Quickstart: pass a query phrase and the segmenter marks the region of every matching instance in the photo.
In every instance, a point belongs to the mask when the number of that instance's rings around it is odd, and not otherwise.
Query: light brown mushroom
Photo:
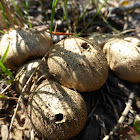
[[[22,28],[20,29],[12,30],[5,34],[2,38],[0,44],[0,59],[2,58],[9,44],[9,50],[6,58],[4,63],[6,67],[10,69],[15,70],[25,63],[25,61],[30,60],[34,58],[43,57],[48,49],[52,46],[53,42],[52,40],[46,33],[37,31],[38,30],[30,29],[26,29]]]
[[[133,37],[125,37],[121,39],[119,39],[113,38],[107,41],[103,48],[103,50],[105,54],[109,65],[111,70],[120,78],[124,80],[126,80],[132,82],[140,82],[140,39]]]
[[[34,92],[30,94],[29,100],[27,113],[35,130],[37,131],[39,135],[46,139],[53,140],[65,140],[70,138],[78,134],[83,128],[85,124],[87,115],[87,110],[85,102],[80,94],[61,85],[55,82],[50,80],[46,80],[41,83]]]
[[[78,90],[76,91],[85,92],[89,92],[97,90],[105,83],[108,76],[108,67],[107,62],[105,56],[100,48],[87,39],[76,37],[72,37],[62,40],[56,44],[55,45],[52,50],[49,54],[48,58],[48,62],[49,72],[56,77],[61,84],[69,88],[72,88]]]

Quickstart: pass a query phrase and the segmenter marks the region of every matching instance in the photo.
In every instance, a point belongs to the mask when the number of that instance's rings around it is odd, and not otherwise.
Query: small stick
[[[14,98],[8,97],[10,99],[15,99],[16,103],[17,101],[17,99],[13,92],[11,88],[9,87],[8,89],[11,94],[13,97]]]
[[[119,7],[115,8],[117,7],[113,8],[110,8],[109,11],[111,13],[116,13],[114,14],[120,13],[127,12],[131,10],[134,10],[140,8],[140,2],[136,2],[136,3],[129,5]]]
[[[12,85],[8,85],[1,93],[2,94]]]
[[[44,56],[38,66],[32,73],[24,86],[20,95],[18,99],[18,101],[13,115],[11,121],[9,129],[8,134],[7,140],[9,140],[10,133],[14,120],[15,117],[20,103],[22,97],[24,92],[25,92],[26,89],[30,81],[35,73],[38,69],[40,65],[44,59],[48,54],[54,46],[53,44],[53,46],[49,48],[49,49]]]
[[[16,108],[12,117],[9,129],[8,133],[8,137],[7,140],[9,140],[10,133],[13,123],[15,117],[20,103],[22,96],[26,89],[26,88],[30,81],[32,77],[35,72],[35,70],[31,75],[30,77],[23,88],[23,89],[18,99],[17,106],[16,104]]]
[[[136,31],[136,29],[127,29],[129,30],[125,30],[117,34],[113,34],[113,36],[118,36],[122,34],[126,34],[127,33]]]
[[[117,120],[119,119],[119,115],[115,106],[113,102],[110,97],[106,94],[105,97],[106,95],[106,97],[109,101],[112,106],[113,110],[114,110],[115,116]]]
[[[1,100],[15,100],[17,103],[18,98],[16,97],[8,97],[6,96],[5,98],[1,98]]]
[[[108,140],[110,137],[111,136],[115,133],[114,132],[118,130],[118,129],[125,119],[125,118],[127,115],[129,111],[133,101],[134,97],[134,92],[131,92],[129,96],[129,99],[127,104],[120,118],[121,119],[119,119],[117,124],[109,134],[105,136],[102,140]]]

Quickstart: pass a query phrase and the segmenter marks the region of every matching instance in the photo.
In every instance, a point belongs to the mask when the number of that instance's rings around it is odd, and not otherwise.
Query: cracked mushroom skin
[[[20,28],[18,29],[14,29],[9,31],[8,33],[4,34],[1,40],[0,45],[0,58],[2,58],[8,46],[9,46],[9,48],[6,59],[5,60],[4,65],[8,68],[12,70],[17,70],[21,65],[25,63],[25,61],[30,60],[34,58],[43,57],[48,49],[52,46],[53,42],[51,38],[45,33],[44,32],[40,32],[34,29],[28,29]]]
[[[121,39],[113,38],[111,39],[106,42],[103,48],[103,52],[105,53],[108,63],[109,66],[112,71],[121,79],[126,80],[130,82],[140,82],[140,41],[138,38],[132,37],[125,37]]]
[[[60,81],[61,84],[66,87],[75,89],[80,92],[91,92],[99,89],[105,83],[108,76],[108,67],[107,62],[105,56],[100,48],[87,39],[76,37],[71,37],[63,40],[62,40],[56,44],[55,45],[49,54],[48,59],[48,64],[49,72]]]
[[[85,124],[87,116],[87,110],[85,102],[80,94],[76,92],[61,85],[60,84],[50,80],[46,80],[41,83],[34,92],[30,94],[29,99],[27,113],[32,124],[34,129],[37,131],[40,136],[46,139],[53,140],[65,140],[70,138],[78,134],[83,128]]]

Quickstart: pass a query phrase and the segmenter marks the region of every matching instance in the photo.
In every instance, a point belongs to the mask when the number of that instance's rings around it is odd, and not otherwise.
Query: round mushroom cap
[[[138,38],[132,37],[126,37],[121,39],[113,38],[107,41],[103,48],[103,52],[105,53],[107,60],[111,70],[115,72],[116,75],[120,78],[124,80],[126,80],[130,82],[140,82],[140,41]]]
[[[32,29],[28,29],[20,28],[21,29],[11,30],[2,37],[0,44],[0,59],[3,57],[6,50],[9,45],[8,55],[7,53],[7,55],[4,63],[7,68],[14,70],[16,70],[26,61],[30,59],[36,58],[44,56],[47,50],[52,46],[53,42],[52,40],[46,33],[37,31],[37,30]]]
[[[34,70],[36,70],[38,67],[37,76],[40,77],[41,77],[45,79],[49,77],[47,63],[40,59],[34,59],[36,60],[32,60],[22,66],[17,70],[15,78],[16,79],[15,86],[17,92],[20,93],[21,93],[23,88],[25,85],[27,81],[30,77]],[[32,83],[32,81],[31,81],[28,87],[31,87]]]
[[[39,85],[35,91],[35,92],[31,93],[29,97],[29,101],[28,106],[27,113],[32,124],[34,129],[38,132],[38,134],[46,139],[53,140],[65,140],[70,138],[78,134],[83,128],[85,124],[87,116],[87,110],[85,102],[80,94],[61,85],[53,81],[47,80],[42,82],[44,83]]]
[[[76,89],[77,91],[84,92],[89,92],[97,90],[105,83],[108,76],[108,67],[106,59],[104,54],[101,49],[90,41],[86,39],[77,37],[71,37],[63,40],[62,40],[55,45],[52,50],[49,54],[48,59],[48,64],[49,72],[57,78],[60,83],[66,87]]]

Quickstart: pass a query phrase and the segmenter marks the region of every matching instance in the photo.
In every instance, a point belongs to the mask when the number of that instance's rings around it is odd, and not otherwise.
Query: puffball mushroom
[[[17,70],[15,78],[16,80],[15,87],[17,92],[20,93],[21,93],[23,88],[25,85],[27,81],[30,77],[34,70],[38,69],[37,68],[39,69],[37,75],[39,77],[43,77],[45,79],[49,77],[48,72],[48,68],[46,62],[42,61],[44,60],[38,59],[34,59],[36,60],[32,60],[22,66]],[[30,87],[33,84],[29,84]]]
[[[48,64],[49,72],[60,81],[61,84],[66,87],[76,89],[77,91],[84,92],[90,92],[98,89],[105,83],[108,76],[108,67],[106,59],[101,49],[90,41],[86,39],[77,37],[72,37],[62,40],[56,44],[55,45],[49,54],[48,59]]]
[[[126,80],[132,82],[140,82],[140,39],[133,37],[125,37],[121,39],[113,38],[107,41],[103,48],[103,52],[105,53],[107,60],[111,70],[120,78],[124,80]]]
[[[52,40],[46,33],[37,31],[38,30],[31,29],[27,29],[21,28],[19,29],[14,29],[9,31],[8,33],[4,34],[1,40],[0,45],[0,59],[2,58],[8,46],[9,46],[9,48],[7,56],[4,63],[6,67],[13,70],[17,70],[26,60],[35,58],[44,56],[47,50],[52,46],[53,42]]]
[[[46,80],[41,83],[34,92],[30,94],[28,106],[27,113],[35,130],[37,131],[39,135],[46,139],[53,140],[65,140],[70,138],[78,134],[83,128],[85,124],[87,116],[87,110],[85,102],[80,94],[59,84],[55,82],[50,80]]]

